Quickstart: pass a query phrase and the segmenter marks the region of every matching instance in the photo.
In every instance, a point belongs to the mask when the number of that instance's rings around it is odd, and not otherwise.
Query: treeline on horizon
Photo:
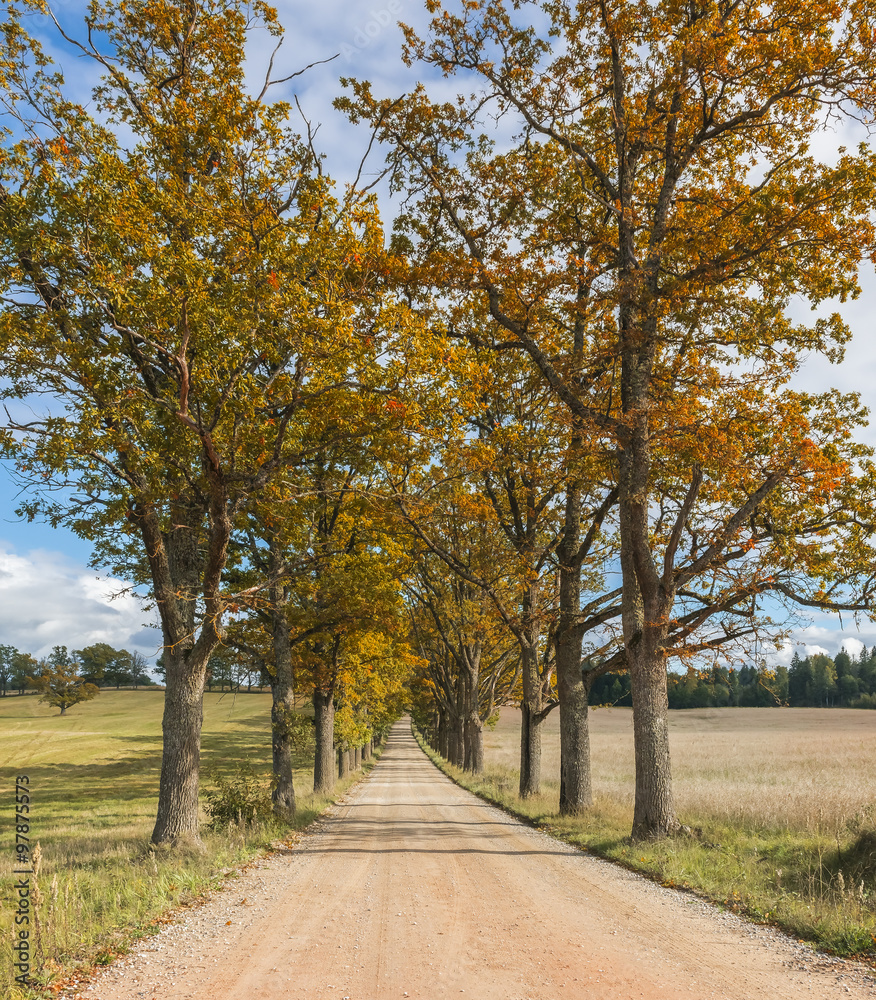
[[[21,694],[35,686],[33,680],[54,671],[62,670],[64,674],[81,682],[103,688],[129,686],[154,686],[156,682],[149,674],[147,661],[139,652],[117,649],[106,643],[100,642],[70,653],[64,645],[54,646],[48,656],[39,659],[8,644],[0,644],[0,695],[6,696],[9,691],[17,691]]]
[[[71,676],[84,683],[93,684],[100,688],[156,686],[165,682],[164,658],[159,656],[153,672],[158,675],[158,682],[149,672],[149,664],[141,653],[115,648],[104,641],[69,653],[64,645],[55,646],[47,657],[38,658],[11,645],[0,645],[0,697],[11,691],[22,693],[29,689],[36,690],[30,680],[41,676],[48,670],[61,667]],[[208,661],[207,688],[242,692],[269,686],[272,679],[263,664],[254,664],[251,660],[223,647]]]
[[[746,664],[738,668],[719,665],[704,669],[689,666],[685,673],[669,672],[668,677],[669,709],[741,707],[835,707],[876,709],[876,645],[869,650],[864,646],[858,656],[851,655],[843,648],[835,658],[819,653],[802,658],[795,652],[789,667]],[[632,707],[630,679],[628,672],[603,675],[595,679],[591,688],[590,703],[593,707]]]

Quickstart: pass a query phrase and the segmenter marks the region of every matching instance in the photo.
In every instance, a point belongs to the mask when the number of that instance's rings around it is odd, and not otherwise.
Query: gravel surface
[[[740,1000],[876,997],[876,978],[867,967],[822,955],[779,934],[582,852],[520,823],[461,789],[433,767],[402,722],[396,725],[376,769],[303,836],[298,844],[257,863],[202,906],[192,909],[80,989],[83,1000],[378,1000],[409,997],[431,999],[467,994],[483,1000],[651,1000],[658,997]]]

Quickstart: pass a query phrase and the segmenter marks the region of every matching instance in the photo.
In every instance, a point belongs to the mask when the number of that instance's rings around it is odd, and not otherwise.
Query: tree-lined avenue
[[[103,973],[89,996],[110,1000],[248,997],[254,1000],[374,1000],[471,996],[489,1000],[684,998],[823,998],[872,996],[874,981],[861,967],[820,956],[773,933],[582,853],[516,821],[459,788],[435,769],[416,745],[405,719],[395,725],[378,766],[293,850],[278,853],[124,961]]]

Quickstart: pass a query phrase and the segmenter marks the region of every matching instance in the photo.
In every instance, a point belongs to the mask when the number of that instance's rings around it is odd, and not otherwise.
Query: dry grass
[[[642,845],[630,843],[634,782],[631,710],[616,708],[591,711],[594,807],[580,818],[558,818],[559,720],[555,712],[546,723],[543,742],[543,794],[523,801],[518,798],[519,711],[504,708],[495,730],[485,733],[486,774],[477,778],[440,763],[461,784],[569,841],[627,865],[667,884],[692,889],[729,907],[778,926],[836,952],[876,960],[876,787],[872,763],[876,756],[876,712],[836,709],[709,709],[670,712],[674,784],[679,817],[695,834]]]
[[[838,831],[876,805],[876,782],[873,767],[876,756],[876,712],[850,709],[731,709],[670,711],[670,735],[676,803],[679,813],[694,825],[714,820],[756,828],[786,827],[814,833]],[[590,712],[594,796],[623,805],[633,802],[634,780],[631,709],[601,708]],[[505,708],[495,729],[484,734],[487,762],[514,770],[518,769],[520,713],[517,709]],[[556,711],[549,716],[544,727],[542,772],[546,791],[559,790],[559,717]]]

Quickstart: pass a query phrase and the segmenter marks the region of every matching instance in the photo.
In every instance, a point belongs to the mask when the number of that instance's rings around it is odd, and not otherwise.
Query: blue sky
[[[159,651],[160,633],[152,625],[155,617],[124,589],[124,582],[105,579],[88,566],[90,546],[69,532],[37,523],[22,523],[13,516],[18,490],[4,469],[0,473],[0,641],[40,656],[58,644],[74,649],[99,640],[140,652],[151,662]],[[316,5],[284,0],[276,5],[288,35],[275,63],[275,76],[285,76],[312,62],[340,53],[332,63],[315,67],[294,82],[303,110],[313,123],[320,123],[317,144],[326,154],[326,171],[341,182],[352,179],[369,140],[365,131],[353,128],[331,105],[341,92],[340,75],[370,79],[377,96],[396,96],[409,89],[422,77],[422,67],[406,68],[400,59],[400,19],[423,31],[430,19],[421,0],[324,0]],[[811,357],[794,383],[798,388],[820,392],[832,386],[842,391],[860,391],[868,405],[873,405],[876,382],[876,338],[872,335],[876,310],[876,279],[870,266],[862,276],[864,293],[859,300],[839,308],[853,328],[854,338],[841,365],[835,366],[820,357]],[[791,644],[777,658],[788,663],[794,648],[836,652],[845,641],[853,649],[876,643],[876,625],[866,622],[857,629],[852,621],[814,614],[811,625],[795,629]],[[66,50],[35,21],[31,23],[85,101],[94,78],[89,65]],[[250,76],[261,81],[273,42],[267,35],[253,44],[250,54]],[[840,144],[852,146],[860,136],[836,131],[819,136],[817,150],[827,160]],[[86,6],[76,1],[52,4],[65,26],[75,32]],[[433,77],[426,81],[433,96],[450,98],[459,84]],[[381,202],[384,219],[390,219],[394,208],[384,197]],[[863,438],[876,446],[876,429],[869,428]],[[808,318],[808,309],[799,309],[799,319]],[[379,170],[379,156],[372,165]]]

